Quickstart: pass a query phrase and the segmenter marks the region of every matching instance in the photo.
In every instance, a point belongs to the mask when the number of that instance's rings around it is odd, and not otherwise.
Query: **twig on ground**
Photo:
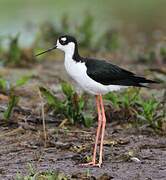
[[[41,107],[42,121],[43,127],[44,141],[44,147],[46,147],[47,137],[46,127],[45,118],[44,108],[44,104],[42,96],[40,90],[38,91],[41,102]]]

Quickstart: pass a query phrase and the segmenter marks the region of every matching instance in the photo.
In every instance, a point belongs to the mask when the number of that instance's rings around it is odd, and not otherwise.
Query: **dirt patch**
[[[119,129],[119,127],[110,125],[112,124],[107,124],[106,136],[104,146],[104,160],[102,168],[94,168],[90,167],[86,168],[80,167],[79,164],[86,161],[86,157],[91,155],[94,139],[95,131],[95,127],[89,129],[70,127],[66,129],[57,129],[55,124],[51,124],[51,127],[48,127],[49,139],[47,143],[48,147],[44,147],[43,143],[41,127],[34,130],[26,130],[20,127],[12,129],[7,127],[1,127],[0,140],[1,145],[0,152],[0,179],[14,179],[17,173],[20,173],[25,175],[29,173],[28,167],[28,163],[32,164],[33,168],[37,171],[54,170],[58,170],[73,178],[80,179],[80,174],[88,174],[94,178],[98,178],[105,174],[111,179],[122,179],[126,180],[139,179],[160,179],[164,180],[166,177],[166,141],[165,137],[152,134],[143,134],[133,129]],[[129,155],[132,151],[132,157],[139,158],[139,162],[132,160]]]

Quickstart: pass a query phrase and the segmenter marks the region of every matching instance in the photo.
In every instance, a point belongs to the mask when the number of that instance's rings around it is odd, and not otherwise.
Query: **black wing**
[[[87,68],[87,73],[89,77],[98,82],[104,85],[113,85],[132,86],[143,87],[145,86],[141,83],[156,83],[155,81],[149,80],[143,77],[136,76],[135,74],[131,72],[121,68],[117,66],[107,62],[103,60],[90,59],[86,59],[85,62],[85,64]]]

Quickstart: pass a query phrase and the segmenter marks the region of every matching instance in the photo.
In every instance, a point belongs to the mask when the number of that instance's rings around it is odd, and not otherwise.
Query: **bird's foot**
[[[90,162],[81,164],[78,166],[85,167],[91,166],[94,167],[101,167],[101,163],[96,163],[93,161]]]

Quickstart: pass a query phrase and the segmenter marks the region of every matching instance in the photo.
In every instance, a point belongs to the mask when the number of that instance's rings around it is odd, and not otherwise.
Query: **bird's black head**
[[[59,40],[59,43],[63,46],[68,45],[66,44],[72,43],[77,44],[77,43],[76,39],[72,36],[66,35],[62,35],[64,36],[60,36],[57,41],[58,42]]]
[[[56,48],[61,50],[65,52],[65,53],[69,53],[73,54],[77,53],[77,43],[76,39],[72,36],[68,35],[64,35],[62,36],[61,36],[56,40],[55,45],[51,48],[50,48],[47,50],[41,53],[37,54],[37,56],[53,50],[56,49]]]

